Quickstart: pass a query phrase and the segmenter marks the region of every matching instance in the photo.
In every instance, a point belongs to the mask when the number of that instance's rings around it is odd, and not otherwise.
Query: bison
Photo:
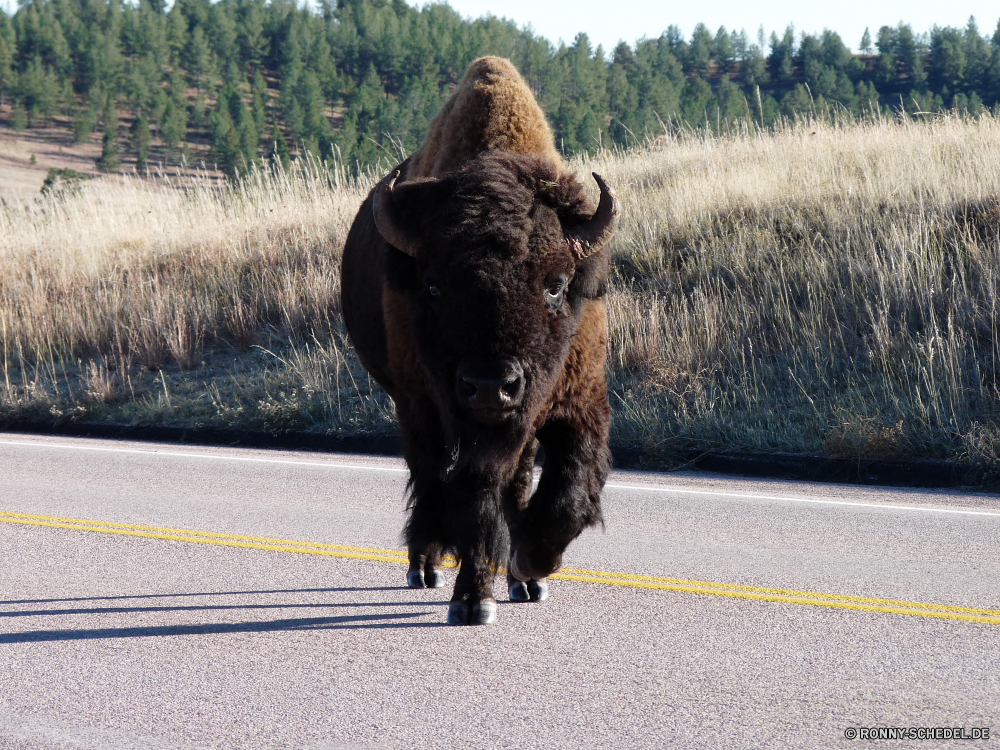
[[[564,166],[542,111],[515,67],[505,59],[486,57],[473,62],[454,93],[431,124],[426,143],[373,188],[359,210],[345,243],[342,267],[342,307],[345,326],[362,364],[394,400],[410,476],[406,538],[409,555],[409,587],[443,587],[442,556],[451,552],[461,562],[447,617],[448,624],[489,624],[497,619],[493,583],[498,567],[506,562],[511,601],[541,601],[549,595],[545,579],[560,568],[563,550],[585,528],[601,521],[600,495],[611,463],[608,443],[610,416],[605,375],[607,326],[604,300],[610,262],[609,245],[621,210],[612,190],[594,173],[601,195],[596,211],[578,181]],[[532,493],[533,468],[540,445],[544,456],[540,482]]]

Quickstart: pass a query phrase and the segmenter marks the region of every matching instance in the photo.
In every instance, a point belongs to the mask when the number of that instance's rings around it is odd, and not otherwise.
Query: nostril
[[[458,389],[460,397],[466,400],[472,400],[477,396],[478,388],[476,382],[464,377],[460,379]]]
[[[511,409],[517,407],[523,398],[525,387],[523,369],[519,363],[501,359],[499,360],[472,360],[464,361],[459,365],[454,387],[456,396],[464,408],[489,410],[494,409]]]
[[[511,400],[515,400],[520,396],[523,386],[523,381],[519,376],[513,380],[506,383],[502,386],[502,393]]]

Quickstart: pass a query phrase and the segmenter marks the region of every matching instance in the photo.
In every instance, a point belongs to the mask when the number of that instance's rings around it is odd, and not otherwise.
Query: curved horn
[[[394,214],[393,207],[393,187],[401,172],[396,170],[382,180],[374,190],[372,207],[374,221],[380,235],[388,242],[399,250],[412,257],[416,257],[419,246],[411,236],[401,227]]]
[[[592,218],[580,225],[573,228],[565,233],[575,255],[581,260],[595,253],[608,244],[615,233],[621,210],[620,204],[616,197],[614,190],[607,185],[600,175],[592,173],[600,189],[601,194],[599,204]]]

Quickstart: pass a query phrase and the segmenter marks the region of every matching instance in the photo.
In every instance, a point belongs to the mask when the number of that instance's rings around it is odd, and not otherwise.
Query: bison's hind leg
[[[407,575],[407,585],[411,588],[441,588],[445,586],[446,580],[443,568],[443,555],[442,546],[438,543],[433,543],[422,545],[415,545],[411,543],[409,550],[409,567]]]

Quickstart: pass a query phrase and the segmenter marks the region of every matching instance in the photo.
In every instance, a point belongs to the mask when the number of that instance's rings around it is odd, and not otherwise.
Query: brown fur
[[[601,521],[600,495],[609,467],[608,439],[610,415],[604,371],[608,326],[603,296],[611,257],[607,248],[584,259],[573,253],[565,231],[589,219],[595,208],[559,156],[543,114],[520,75],[508,61],[490,56],[476,60],[432,124],[425,145],[398,168],[402,175],[392,193],[393,225],[404,228],[399,240],[414,248],[408,255],[391,246],[375,228],[371,194],[361,207],[345,245],[342,274],[344,321],[362,363],[394,399],[411,476],[411,515],[406,528],[411,563],[409,576],[438,580],[442,551],[451,550],[462,560],[448,622],[486,622],[493,597],[493,569],[508,560],[508,541],[513,543],[520,573],[531,578],[523,596],[539,597],[539,581],[559,567],[563,550],[586,527]],[[523,401],[499,423],[462,401],[463,367],[496,367],[522,368]],[[540,445],[546,452],[541,483],[531,497],[531,468]],[[554,280],[562,279],[560,303],[547,303]],[[436,283],[444,290],[437,300],[428,295]]]
[[[552,132],[540,107],[517,69],[506,59],[488,55],[471,63],[459,86],[430,124],[426,142],[409,158],[406,173],[400,180],[410,180],[426,177],[438,177],[457,170],[482,153],[496,151],[541,156],[561,168],[563,163],[555,147]]]

